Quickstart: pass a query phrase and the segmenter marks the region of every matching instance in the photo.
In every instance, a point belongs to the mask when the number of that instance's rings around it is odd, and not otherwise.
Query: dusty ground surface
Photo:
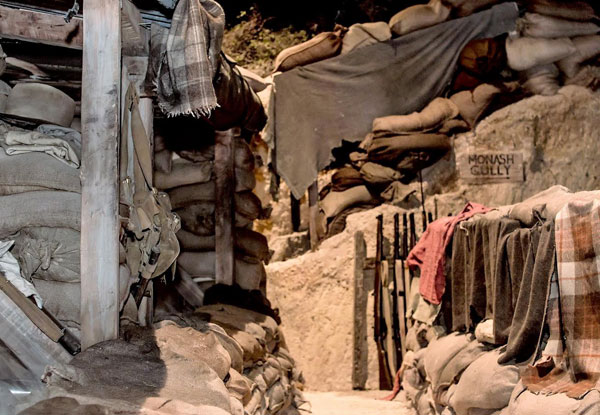
[[[416,414],[412,409],[408,408],[406,403],[398,400],[390,402],[377,400],[386,394],[386,392],[378,391],[353,391],[351,392],[311,392],[305,393],[305,398],[312,404],[312,415],[411,415]]]

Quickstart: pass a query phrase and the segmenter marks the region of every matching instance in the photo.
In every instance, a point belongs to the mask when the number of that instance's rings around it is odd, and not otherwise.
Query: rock
[[[273,253],[270,262],[285,261],[303,254],[310,250],[310,241],[308,236],[308,232],[298,232],[287,235],[276,236],[271,239],[269,246]]]

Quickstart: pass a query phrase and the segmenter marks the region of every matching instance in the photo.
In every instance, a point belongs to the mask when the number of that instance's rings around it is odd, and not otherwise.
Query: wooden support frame
[[[118,217],[119,196],[118,157],[121,69],[121,6],[119,0],[86,0],[84,16],[84,30],[85,44],[83,49],[82,104],[82,165],[81,170],[82,188],[81,253],[81,329],[82,351],[99,342],[118,338],[119,326],[119,235],[120,225]]]
[[[367,318],[367,292],[365,284],[365,270],[367,252],[366,243],[362,232],[356,232],[354,238],[355,243],[354,264],[354,282],[353,311],[354,315],[353,336],[353,352],[352,385],[353,389],[360,390],[366,389],[365,388],[368,377],[368,363]]]
[[[233,230],[234,214],[234,205],[233,198],[235,185],[234,180],[235,171],[234,166],[234,130],[218,131],[216,135],[215,152],[215,161],[214,165],[215,173],[215,251],[216,258],[215,263],[215,278],[217,284],[233,285],[235,281],[235,270]]]
[[[34,11],[18,9],[0,6],[0,37],[19,40],[29,41],[33,41],[44,44],[82,50],[84,33],[83,20],[75,16],[68,24],[61,15]]]

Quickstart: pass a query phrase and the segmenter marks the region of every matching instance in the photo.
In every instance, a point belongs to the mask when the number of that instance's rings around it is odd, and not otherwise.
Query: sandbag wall
[[[428,300],[432,279],[423,284],[423,271],[431,266],[431,256],[420,267],[422,279],[414,278],[409,304],[410,328],[407,337],[407,352],[400,374],[406,396],[420,414],[491,414],[532,415],[547,407],[552,407],[552,414],[596,414],[600,403],[597,383],[590,370],[589,352],[600,348],[600,344],[589,334],[598,329],[595,313],[597,292],[594,285],[585,282],[588,277],[595,281],[595,274],[587,272],[585,264],[595,261],[597,238],[595,218],[600,206],[599,191],[573,193],[561,186],[555,186],[517,205],[497,208],[457,223],[444,261],[444,281],[437,281],[443,295],[440,304]],[[587,344],[583,352],[577,344]]]
[[[169,194],[173,209],[181,219],[181,229],[177,234],[180,243],[181,253],[177,261],[177,267],[180,278],[194,281],[204,291],[215,283],[215,186],[214,163],[214,142],[188,150],[178,149],[174,151],[168,149],[169,143],[159,137],[155,150],[155,186]],[[242,138],[236,138],[234,143],[235,187],[234,201],[235,217],[234,231],[235,255],[235,282],[246,290],[264,289],[266,284],[266,275],[264,264],[270,257],[266,238],[261,234],[252,230],[254,220],[264,217],[266,213],[259,199],[252,191],[256,184],[254,173],[254,157],[248,144]]]

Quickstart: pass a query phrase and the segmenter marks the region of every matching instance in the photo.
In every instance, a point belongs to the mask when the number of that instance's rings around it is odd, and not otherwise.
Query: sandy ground
[[[408,408],[404,402],[396,401],[391,402],[378,400],[388,393],[384,391],[353,391],[351,392],[305,392],[303,396],[311,403],[312,409],[312,415],[415,415],[414,411]]]

